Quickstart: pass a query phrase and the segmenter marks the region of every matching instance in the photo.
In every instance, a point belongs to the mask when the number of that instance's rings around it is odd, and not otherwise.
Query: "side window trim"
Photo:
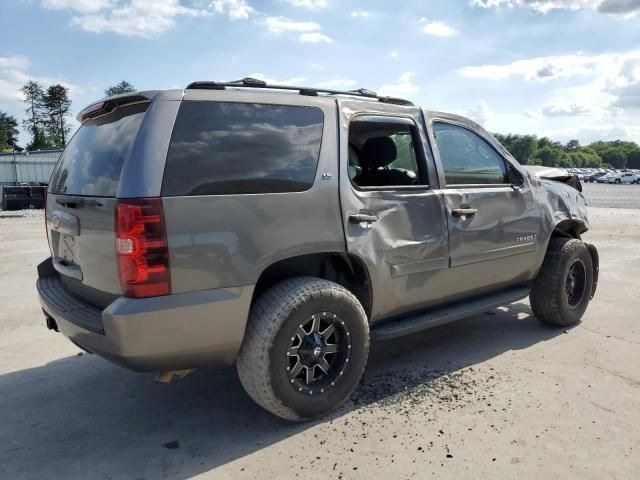
[[[355,184],[349,176],[349,182],[353,190],[361,192],[380,192],[413,191],[421,191],[432,190],[428,176],[426,153],[424,150],[425,147],[420,136],[420,130],[418,124],[413,117],[404,115],[377,113],[373,114],[369,113],[359,113],[349,119],[349,128],[346,134],[349,138],[351,123],[360,121],[363,122],[395,124],[409,126],[411,130],[412,143],[416,157],[416,165],[421,176],[421,184],[417,185],[395,185],[373,186],[360,186]],[[418,152],[416,146],[420,149]]]
[[[488,141],[482,133],[462,123],[451,120],[438,117],[430,118],[429,126],[435,140],[434,145],[431,146],[432,152],[437,150],[439,166],[442,170],[442,179],[444,183],[441,188],[448,189],[481,188],[511,187],[512,184],[508,182],[489,184],[479,184],[475,183],[463,184],[449,184],[446,179],[444,167],[437,142],[437,134],[434,126],[439,123],[462,128],[476,135],[503,161],[507,172],[510,168],[514,168],[511,162]]]

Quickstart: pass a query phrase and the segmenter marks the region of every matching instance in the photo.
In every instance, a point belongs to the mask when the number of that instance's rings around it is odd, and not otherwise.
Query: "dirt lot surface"
[[[640,209],[640,185],[636,184],[625,184],[621,185],[609,184],[583,183],[583,192],[588,202],[589,206],[594,207],[628,208],[635,209]]]
[[[0,218],[0,478],[5,479],[104,479],[213,478],[217,479],[282,478],[400,479],[405,478],[527,478],[640,479],[640,282],[640,210],[591,208],[592,229],[585,237],[599,247],[601,258],[600,288],[581,325],[567,331],[541,327],[525,301],[413,336],[373,346],[364,379],[352,402],[328,419],[306,424],[291,424],[270,416],[252,403],[239,384],[234,370],[200,371],[170,385],[154,384],[150,375],[131,373],[80,351],[60,335],[47,331],[34,293],[35,265],[48,254],[41,218]]]

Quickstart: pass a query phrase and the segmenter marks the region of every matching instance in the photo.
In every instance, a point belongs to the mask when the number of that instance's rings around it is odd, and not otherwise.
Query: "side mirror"
[[[514,167],[510,165],[508,173],[508,179],[514,189],[521,188],[524,184],[524,178],[521,172],[520,172]]]

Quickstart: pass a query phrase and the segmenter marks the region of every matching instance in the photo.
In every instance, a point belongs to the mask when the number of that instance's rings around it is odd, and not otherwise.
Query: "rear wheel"
[[[530,296],[531,307],[535,316],[544,323],[557,326],[568,326],[578,323],[583,315],[589,303],[594,282],[592,257],[586,244],[579,240],[566,238],[553,238],[550,242],[543,264],[539,273],[533,284]]]
[[[615,182],[617,184],[621,184],[621,179],[616,179]]]
[[[336,283],[313,277],[297,277],[279,283],[263,294],[252,308],[244,340],[237,363],[238,374],[245,389],[254,401],[273,414],[289,420],[300,421],[327,414],[338,407],[348,398],[359,382],[368,359],[369,337],[367,317],[360,303],[352,293]]]

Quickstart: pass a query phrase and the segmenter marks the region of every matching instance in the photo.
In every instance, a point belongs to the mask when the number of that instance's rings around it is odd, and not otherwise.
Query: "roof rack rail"
[[[224,90],[228,87],[261,88],[291,91],[298,91],[300,95],[317,96],[320,94],[333,95],[344,95],[375,99],[380,102],[384,103],[409,106],[415,105],[410,101],[405,99],[387,96],[379,96],[375,92],[362,88],[355,90],[344,91],[312,87],[304,87],[284,85],[273,85],[256,78],[247,77],[239,80],[222,82],[212,81],[199,81],[193,82],[187,85],[186,89],[195,89]]]

